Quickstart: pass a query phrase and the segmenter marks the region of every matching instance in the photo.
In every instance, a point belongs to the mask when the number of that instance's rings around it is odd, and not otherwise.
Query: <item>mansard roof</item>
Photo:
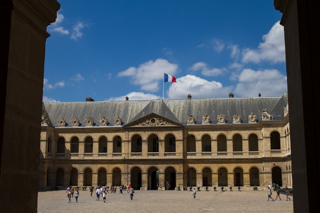
[[[195,125],[201,125],[203,115],[210,115],[210,125],[217,125],[217,116],[221,114],[225,115],[226,124],[233,124],[233,117],[237,112],[241,117],[241,123],[248,123],[248,116],[253,112],[257,117],[257,123],[262,122],[262,110],[268,108],[270,114],[274,117],[273,121],[281,121],[284,117],[284,108],[288,103],[287,93],[280,97],[268,97],[246,98],[231,98],[209,99],[163,100],[140,101],[96,102],[86,102],[44,103],[43,111],[47,112],[53,126],[58,127],[58,118],[63,117],[67,123],[66,127],[72,127],[71,122],[76,116],[80,122],[80,127],[85,126],[86,118],[91,117],[94,119],[94,127],[99,125],[100,118],[105,117],[108,121],[108,127],[114,127],[114,120],[118,115],[121,119],[122,125],[126,125],[142,118],[150,114],[156,114],[180,124],[187,125],[187,116],[192,115],[195,119]]]

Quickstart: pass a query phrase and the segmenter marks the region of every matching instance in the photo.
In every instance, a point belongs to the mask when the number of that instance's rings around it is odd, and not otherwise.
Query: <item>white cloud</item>
[[[233,63],[228,65],[230,66],[227,66],[231,69],[236,69],[238,70],[242,69],[243,65],[236,62]]]
[[[240,51],[238,47],[238,45],[232,45],[232,44],[228,46],[228,50],[229,49],[231,50],[230,57],[233,59],[238,60],[240,55]]]
[[[79,82],[77,81],[81,81],[85,79],[80,75],[82,74],[76,74],[74,77],[70,78],[71,80]]]
[[[248,48],[243,50],[242,55],[242,62],[247,63],[251,62],[254,63],[258,63],[261,61],[269,61],[273,63],[284,62],[285,60],[285,52],[284,37],[284,33],[283,26],[280,25],[279,21],[273,25],[273,26],[268,33],[262,37],[263,41],[264,42],[260,43],[257,49],[250,49]]]
[[[83,33],[79,31],[82,30],[84,28],[84,24],[82,22],[78,22],[77,24],[73,26],[73,31],[71,35],[71,39],[77,40],[77,39],[82,37]]]
[[[199,62],[195,63],[190,69],[193,71],[196,71],[201,70],[201,73],[205,76],[217,76],[222,74],[226,71],[228,70],[225,68],[217,68],[209,69],[207,64],[203,62]]]
[[[231,91],[233,87],[223,87],[223,86],[220,82],[212,81],[208,81],[199,77],[192,75],[187,75],[177,79],[177,82],[172,84],[169,89],[167,93],[169,98],[172,99],[185,99],[189,93],[190,94],[193,95],[191,96],[197,99],[202,98],[215,98],[228,97],[228,95]]]
[[[62,81],[63,82],[58,82],[53,85],[48,83],[48,80],[46,79],[43,80],[43,85],[44,89],[54,89],[58,87],[64,87],[65,85],[66,84]]]
[[[274,69],[267,69],[263,70],[255,71],[251,69],[244,69],[239,76],[239,82],[236,86],[234,93],[240,96],[245,97],[252,97],[257,96],[259,92],[264,96],[280,96],[287,91],[287,77],[281,74],[278,70]]]
[[[162,80],[164,77],[164,73],[166,73],[170,75],[174,75],[177,72],[178,66],[177,64],[169,63],[167,60],[163,59],[158,59],[155,61],[151,60],[142,64],[137,68],[133,67],[131,67],[124,71],[118,73],[118,76],[121,77],[126,76],[131,77],[131,82],[136,85],[141,85],[141,89],[147,91],[153,92],[158,91],[159,87],[158,86],[158,80]]]
[[[45,96],[43,96],[43,98],[42,102],[60,102],[58,101],[57,101],[51,98],[49,98]]]
[[[64,19],[64,16],[59,12],[57,15],[56,21],[49,26],[48,30],[52,32],[57,32],[63,35],[68,35],[69,33],[69,31],[65,29],[63,28],[65,27],[60,26]]]
[[[222,40],[220,39],[214,38],[211,40],[212,46],[213,44],[213,49],[218,52],[220,53],[223,49],[225,45],[224,44]]]
[[[130,97],[129,98],[129,100],[149,100],[160,99],[162,98],[153,94],[140,92],[130,92],[130,93],[124,96],[117,97],[113,97],[107,100],[110,101],[124,101],[126,96]]]

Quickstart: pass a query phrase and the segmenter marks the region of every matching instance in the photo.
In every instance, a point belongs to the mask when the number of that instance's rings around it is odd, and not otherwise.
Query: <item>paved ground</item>
[[[94,193],[91,198],[88,191],[80,191],[79,202],[75,203],[75,197],[69,204],[65,191],[58,191],[38,192],[38,212],[74,212],[78,213],[83,212],[105,212],[109,211],[116,212],[166,212],[205,212],[268,212],[293,212],[293,201],[285,201],[285,195],[281,195],[282,201],[267,201],[266,191],[228,191],[224,192],[218,191],[204,191],[198,192],[195,200],[189,191],[136,191],[132,202],[129,195],[125,191],[124,195],[114,194],[108,194],[106,204],[102,200],[96,201]],[[272,197],[275,197],[275,193],[273,193]]]

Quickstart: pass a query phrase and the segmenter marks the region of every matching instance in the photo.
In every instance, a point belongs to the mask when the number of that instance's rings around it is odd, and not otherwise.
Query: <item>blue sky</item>
[[[175,76],[178,83],[164,83],[164,99],[186,99],[189,93],[194,99],[207,98],[226,98],[231,91],[235,97],[257,97],[260,92],[263,97],[280,96],[287,91],[285,64],[285,53],[283,37],[283,28],[279,23],[282,14],[273,8],[273,1],[239,0],[228,0],[224,1],[206,0],[110,0],[106,1],[100,0],[93,1],[83,0],[59,0],[61,6],[56,22],[48,26],[48,31],[51,35],[47,40],[46,50],[43,101],[48,102],[58,101],[63,102],[85,101],[85,97],[91,97],[96,101],[104,101],[125,100],[125,96],[129,96],[130,100],[142,100],[161,99],[163,94],[163,73]]]

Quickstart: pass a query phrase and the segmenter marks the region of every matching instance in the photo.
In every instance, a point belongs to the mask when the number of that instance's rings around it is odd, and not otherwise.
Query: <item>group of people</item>
[[[100,200],[100,196],[102,195],[103,201],[106,202],[106,196],[109,192],[112,193],[116,193],[117,187],[118,186],[111,186],[110,189],[107,185],[106,187],[101,186],[97,186],[95,191],[96,193],[96,201],[98,201]],[[126,187],[127,191],[130,195],[130,198],[132,201],[133,197],[134,190],[130,185]],[[123,191],[124,187],[125,186],[121,185],[119,187],[120,194],[123,195]],[[91,188],[90,186],[90,195],[91,197],[94,189],[93,185]]]
[[[276,197],[274,200],[271,196],[272,194],[271,185],[269,185],[268,188],[268,194],[267,192],[268,196],[268,202],[270,198],[272,201],[278,200],[276,199],[280,198],[278,199],[281,200],[280,193],[279,189],[276,189],[276,193],[277,193]],[[290,200],[289,201],[292,199],[289,197],[290,193],[287,187],[287,186],[285,187],[286,201]]]
[[[67,187],[66,194],[67,192],[67,196],[69,201],[68,200],[69,204],[71,201],[71,197],[72,199],[74,195],[77,203],[78,202],[79,192],[78,188],[75,189],[74,187]]]

